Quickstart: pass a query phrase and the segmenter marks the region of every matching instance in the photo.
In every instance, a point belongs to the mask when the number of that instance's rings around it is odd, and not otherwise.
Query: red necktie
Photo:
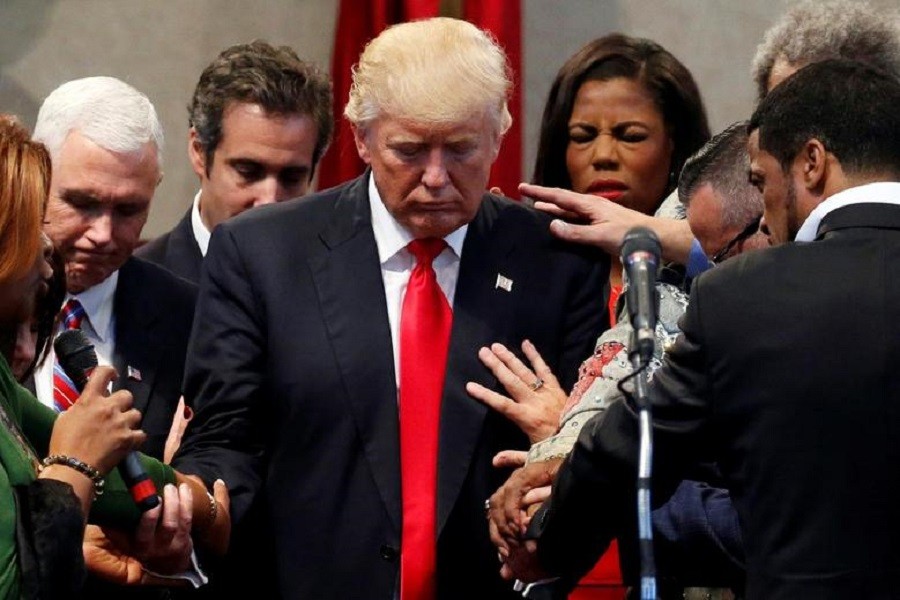
[[[401,584],[400,600],[430,600],[435,598],[436,550],[437,466],[440,410],[452,319],[452,312],[446,297],[437,282],[432,262],[445,246],[444,240],[428,238],[412,241],[407,247],[417,260],[411,274],[402,306],[400,344],[400,397],[399,401],[402,499]]]
[[[58,412],[62,412],[71,407],[80,395],[71,379],[65,374],[56,358],[54,362],[53,377],[54,406]],[[73,298],[66,302],[60,313],[60,320],[65,330],[80,329],[86,313],[83,307],[78,300]]]

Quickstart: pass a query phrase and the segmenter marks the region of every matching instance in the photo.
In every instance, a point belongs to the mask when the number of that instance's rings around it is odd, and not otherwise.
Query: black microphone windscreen
[[[626,257],[637,251],[647,252],[656,257],[658,262],[661,252],[661,246],[658,236],[651,229],[644,227],[633,227],[624,235],[621,251],[621,257],[624,263]]]
[[[54,350],[61,367],[66,374],[75,381],[73,375],[88,372],[98,364],[94,348],[81,329],[65,330],[54,339]]]

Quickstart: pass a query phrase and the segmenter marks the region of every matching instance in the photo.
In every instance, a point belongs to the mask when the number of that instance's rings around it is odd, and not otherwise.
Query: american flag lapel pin
[[[127,368],[127,376],[128,378],[139,382],[142,381],[142,376],[140,370],[129,365]]]
[[[513,284],[513,280],[503,275],[498,273],[495,285],[495,289],[501,289],[507,292],[511,292]]]

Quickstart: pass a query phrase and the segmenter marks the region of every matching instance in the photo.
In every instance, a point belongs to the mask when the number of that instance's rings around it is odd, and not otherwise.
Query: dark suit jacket
[[[186,373],[186,394],[195,403],[196,415],[175,463],[186,471],[225,479],[232,493],[232,513],[240,522],[256,497],[271,520],[280,595],[287,598],[356,598],[392,600],[398,580],[401,518],[397,391],[386,303],[364,177],[304,199],[249,211],[217,227],[205,263]],[[516,597],[499,577],[496,553],[488,539],[482,503],[509,475],[491,467],[491,458],[499,449],[526,448],[527,440],[514,426],[467,395],[463,387],[468,380],[499,387],[477,358],[478,348],[496,340],[516,349],[524,337],[533,340],[567,388],[574,382],[579,361],[589,355],[607,320],[604,302],[609,263],[593,250],[565,245],[549,236],[548,218],[509,200],[486,195],[465,239],[457,286],[440,430],[438,505],[438,585],[441,597]],[[498,273],[514,281],[510,292],[496,287]],[[244,567],[239,576],[260,581],[260,573]]]
[[[149,437],[140,451],[162,460],[164,445],[180,398],[189,333],[192,325],[197,292],[196,286],[171,274],[166,270],[133,256],[119,269],[119,279],[114,299],[114,311],[116,326],[116,353],[112,361],[120,376],[118,384],[133,393],[134,405],[143,415],[141,426]],[[133,373],[129,377],[129,366]]]
[[[199,280],[203,258],[193,232],[191,219],[192,209],[189,209],[185,215],[172,230],[147,243],[134,253],[139,257],[162,266],[179,276],[196,284]]]
[[[900,472],[894,467],[900,455],[900,207],[865,203],[836,210],[823,220],[817,241],[787,245],[741,256],[701,276],[695,283],[679,340],[652,382],[655,500],[660,503],[669,495],[688,464],[715,459],[728,483],[740,521],[746,553],[747,599],[897,598],[900,572]],[[633,409],[621,402],[585,426],[578,443],[558,476],[550,503],[535,522],[540,533],[539,558],[546,567],[559,573],[574,573],[613,535],[617,519],[635,505],[631,485],[637,457],[637,428]]]

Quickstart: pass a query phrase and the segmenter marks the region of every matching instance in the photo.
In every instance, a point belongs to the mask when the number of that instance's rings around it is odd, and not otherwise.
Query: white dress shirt
[[[207,253],[211,235],[210,231],[203,222],[200,215],[199,206],[201,191],[198,191],[195,195],[192,206],[191,213],[191,221],[194,238],[198,245],[201,254],[204,258]]]
[[[80,327],[90,342],[94,345],[99,365],[111,365],[115,350],[115,316],[113,310],[114,297],[117,287],[119,273],[116,271],[104,281],[79,294],[67,294],[63,305],[71,298],[78,299],[85,311],[85,316]],[[45,405],[53,407],[53,368],[55,361],[55,353],[52,345],[45,359],[35,372],[35,389],[37,398]],[[64,330],[61,322],[56,332]]]
[[[370,175],[368,191],[374,236],[378,250],[392,340],[396,383],[399,389],[399,365],[400,319],[402,305],[410,275],[415,265],[415,259],[406,247],[414,238],[401,224],[397,222],[384,206],[373,179]],[[444,238],[448,246],[435,259],[433,263],[437,281],[452,308],[459,271],[460,259],[468,225],[464,225]]]
[[[809,215],[797,233],[794,241],[803,242],[812,241],[816,238],[819,226],[823,218],[831,212],[849,205],[865,203],[874,203],[900,205],[900,182],[876,182],[850,188],[835,194],[820,203]]]

